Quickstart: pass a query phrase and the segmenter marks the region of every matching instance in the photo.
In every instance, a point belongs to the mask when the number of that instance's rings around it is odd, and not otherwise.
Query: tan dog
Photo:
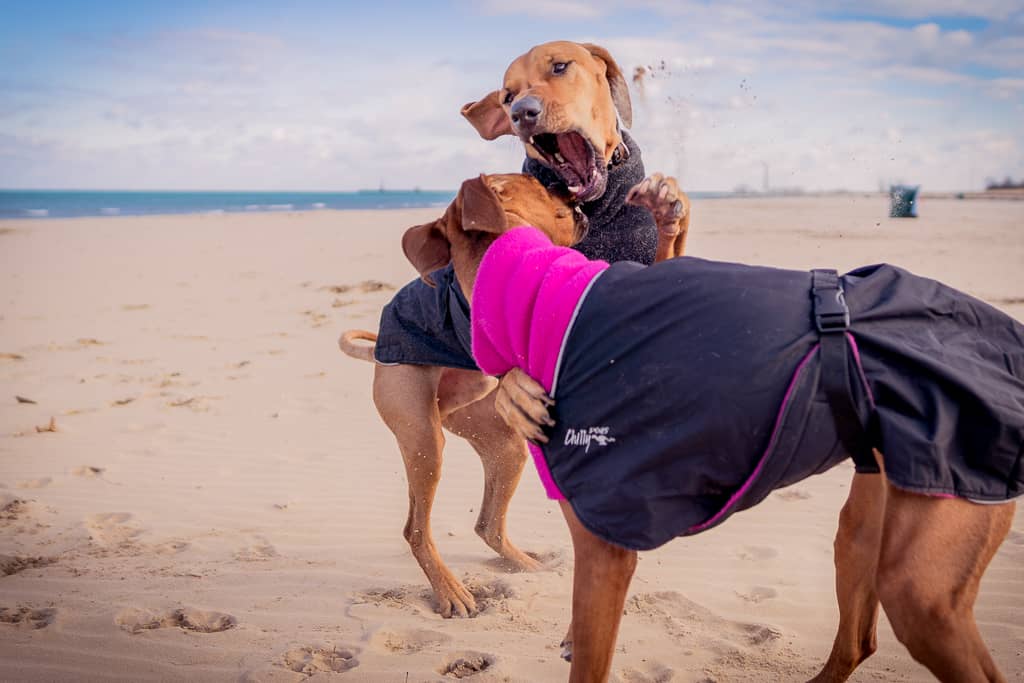
[[[859,664],[876,650],[876,628],[880,604],[884,608],[896,635],[918,661],[944,682],[1004,681],[981,637],[972,610],[984,571],[1010,529],[1016,503],[979,504],[963,499],[915,494],[896,487],[886,479],[882,454],[874,452],[882,473],[854,475],[849,497],[841,512],[835,543],[836,588],[840,615],[839,627],[829,659],[814,681],[845,681]],[[560,501],[573,540],[575,559],[570,635],[573,641],[571,682],[607,681],[627,592],[637,561],[637,552],[611,544],[586,529],[567,500]],[[405,235],[406,253],[422,273],[435,265],[420,254],[445,251],[436,240],[446,238],[457,277],[468,296],[472,293],[483,253],[498,235],[474,236],[454,228],[450,220],[442,219],[435,226],[416,226]]]
[[[378,412],[396,437],[406,469],[410,504],[404,535],[432,587],[441,616],[471,616],[477,611],[474,597],[443,562],[431,534],[430,518],[434,496],[440,479],[444,436],[442,427],[467,439],[481,459],[484,471],[484,491],[475,528],[478,535],[513,567],[524,571],[540,569],[540,563],[511,543],[506,528],[507,509],[527,459],[526,447],[506,422],[525,427],[546,416],[546,398],[541,387],[518,370],[504,377],[497,392],[494,380],[474,371],[410,364],[375,366],[373,393]],[[617,110],[628,127],[632,118],[627,87],[618,66],[606,51],[597,46],[560,42],[539,46],[514,61],[507,71],[503,89],[463,108],[463,114],[487,140],[519,131],[529,156],[540,159],[543,153],[530,142],[530,136],[558,135],[584,153],[561,158],[585,164],[606,182],[608,165],[622,152],[623,142],[616,116]],[[682,255],[689,223],[689,202],[674,179],[655,174],[631,189],[627,201],[651,210],[658,227],[657,259]],[[376,341],[376,333],[352,329],[341,336],[338,346],[348,355],[373,362],[372,347],[356,344],[357,340]],[[543,112],[528,123],[523,115],[513,124],[512,107],[530,97],[540,102]],[[585,196],[597,196],[597,185],[589,185]],[[566,70],[556,74],[553,65],[565,62]],[[436,265],[447,262],[437,253]]]
[[[585,202],[603,195],[608,179],[608,168],[613,161],[628,153],[618,123],[617,112],[626,128],[632,127],[632,109],[626,81],[620,68],[607,50],[597,45],[556,41],[537,46],[513,61],[506,71],[501,89],[490,92],[480,100],[463,105],[462,113],[484,139],[492,140],[504,135],[516,135],[523,142],[527,155],[553,170],[578,200]],[[689,200],[673,181],[649,198],[659,228],[675,236],[676,240],[664,240],[657,260],[679,256],[684,253],[690,213]]]

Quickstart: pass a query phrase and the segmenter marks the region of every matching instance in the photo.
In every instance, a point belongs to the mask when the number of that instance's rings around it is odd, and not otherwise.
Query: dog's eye
[[[514,99],[514,95],[511,91],[507,91],[503,100],[503,105],[510,105]]]
[[[559,75],[564,73],[568,66],[569,62],[557,62],[552,65],[552,70],[553,74]]]

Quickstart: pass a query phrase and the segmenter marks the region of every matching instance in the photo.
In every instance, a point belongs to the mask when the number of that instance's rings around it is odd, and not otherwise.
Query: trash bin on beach
[[[890,213],[890,217],[917,217],[916,208],[917,210],[916,197],[920,186],[896,185],[890,186],[890,198],[891,202]]]

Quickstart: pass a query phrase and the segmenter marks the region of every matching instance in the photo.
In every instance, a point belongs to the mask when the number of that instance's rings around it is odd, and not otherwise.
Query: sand
[[[433,612],[427,584],[401,537],[407,502],[402,459],[370,402],[371,366],[340,355],[335,338],[346,327],[375,327],[379,309],[413,273],[398,249],[402,229],[438,215],[436,210],[13,221],[0,223],[0,557],[0,679],[6,680],[375,681],[430,681],[470,675],[474,681],[559,681],[568,675],[557,649],[568,619],[572,560],[565,526],[530,467],[511,506],[511,538],[544,560],[546,572],[510,574],[472,531],[483,485],[480,464],[465,442],[450,437],[433,529],[443,556],[485,607],[475,620],[443,620]],[[833,595],[832,538],[852,469],[842,467],[781,492],[718,529],[643,555],[630,594],[613,669],[618,681],[791,681],[813,675],[828,653],[838,617]],[[917,220],[889,220],[883,196],[696,201],[689,250],[694,255],[799,268],[893,262],[950,283],[1024,319],[1024,202],[929,199]],[[1024,513],[1018,512],[1011,534],[988,570],[975,611],[982,631],[1009,680],[1024,680]],[[861,668],[854,680],[929,681],[882,620],[879,652]]]

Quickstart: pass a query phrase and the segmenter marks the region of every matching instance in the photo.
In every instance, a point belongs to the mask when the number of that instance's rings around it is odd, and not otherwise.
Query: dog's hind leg
[[[998,670],[981,636],[973,615],[973,607],[983,573],[1010,529],[1015,504],[982,505],[956,498],[942,498],[913,494],[890,485],[888,489],[881,551],[877,579],[879,597],[896,635],[915,659],[924,665],[940,680],[962,683],[1006,680]]]
[[[408,365],[387,366],[377,365],[375,371],[373,391],[375,404],[383,420],[395,435],[405,464],[409,490],[409,510],[404,533],[414,556],[429,580],[434,592],[440,614],[444,617],[475,615],[476,609],[474,597],[443,563],[432,538],[430,522],[431,509],[440,478],[444,440],[437,397],[442,369],[437,367]]]
[[[444,421],[445,427],[468,441],[481,458],[485,478],[484,495],[475,528],[477,533],[485,542],[518,571],[531,571],[541,569],[541,564],[514,545],[508,537],[506,526],[507,510],[522,474],[528,455],[524,441],[517,436],[498,414],[494,404],[495,391],[488,396],[453,413]]]
[[[876,629],[879,610],[879,599],[874,585],[881,542],[886,490],[885,477],[879,474],[855,474],[852,481],[849,496],[840,514],[834,549],[836,591],[840,617],[836,637],[828,660],[819,674],[813,679],[813,683],[831,683],[845,681],[859,664],[876,651]]]

